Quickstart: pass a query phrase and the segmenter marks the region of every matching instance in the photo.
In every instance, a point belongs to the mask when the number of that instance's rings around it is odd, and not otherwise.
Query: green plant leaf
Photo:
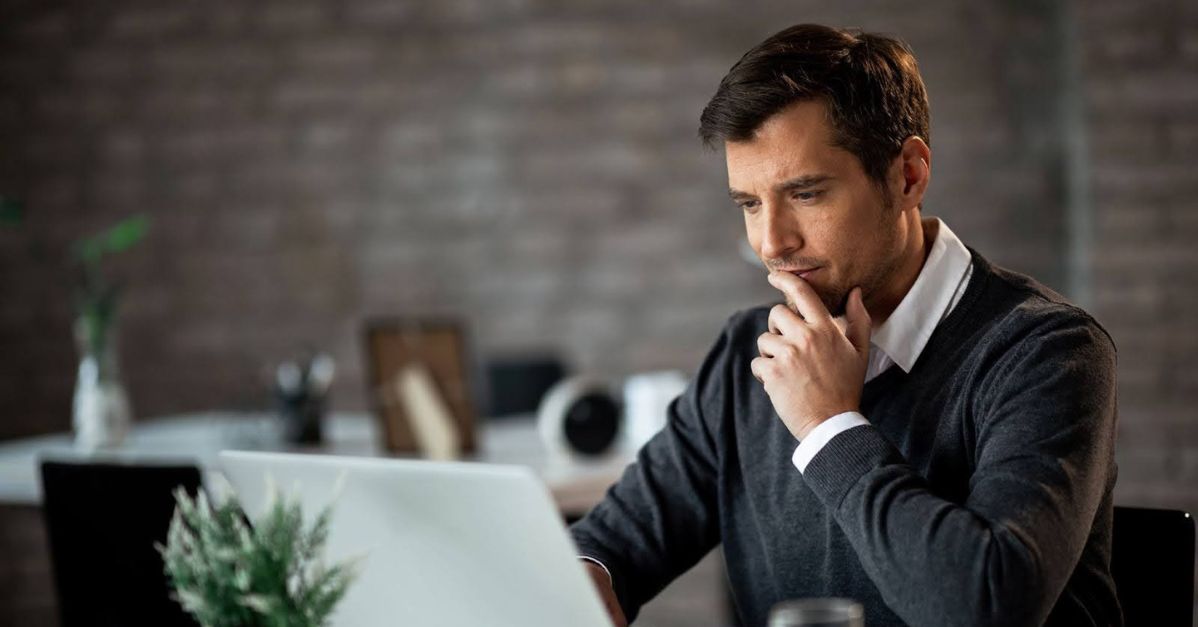
[[[103,255],[122,252],[129,249],[144,238],[149,228],[149,219],[143,215],[136,215],[124,219],[108,229],[96,235],[86,238],[75,243],[74,248],[75,255],[86,265],[95,265]]]
[[[111,228],[105,235],[105,251],[109,253],[117,253],[128,249],[142,240],[148,231],[149,221],[145,215],[138,215],[126,219]]]
[[[180,489],[175,494],[177,503],[165,546],[157,545],[173,589],[173,596],[200,624],[213,627],[236,626],[269,627],[316,627],[323,624],[354,578],[355,564],[352,560],[326,569],[320,565],[331,516],[331,506],[321,510],[310,527],[305,527],[299,500],[272,495],[268,511],[251,531],[244,522],[244,512],[234,498],[215,505],[202,494],[193,499]]]

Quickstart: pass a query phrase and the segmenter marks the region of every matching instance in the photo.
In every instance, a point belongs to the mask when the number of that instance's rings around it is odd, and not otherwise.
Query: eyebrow
[[[833,176],[826,174],[815,174],[796,177],[780,183],[774,187],[775,191],[784,192],[806,189],[819,185],[833,179]],[[755,195],[735,189],[729,189],[729,195],[732,199],[751,197]]]

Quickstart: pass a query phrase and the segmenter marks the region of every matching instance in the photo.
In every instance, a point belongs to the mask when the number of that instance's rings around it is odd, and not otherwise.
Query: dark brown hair
[[[893,37],[802,23],[781,31],[751,49],[732,67],[701,114],[699,136],[712,149],[726,141],[747,141],[768,118],[796,102],[821,98],[826,105],[836,145],[856,155],[868,177],[883,185],[889,164],[898,155],[905,140],[914,134],[930,144],[928,99],[913,53],[904,43]]]

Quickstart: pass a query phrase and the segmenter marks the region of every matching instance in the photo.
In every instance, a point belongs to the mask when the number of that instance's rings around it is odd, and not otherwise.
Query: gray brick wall
[[[1121,428],[1119,435],[1120,476],[1117,494],[1123,502],[1198,510],[1198,359],[1198,334],[1193,327],[1198,311],[1198,180],[1195,173],[1198,139],[1198,9],[1192,3],[1156,1],[1133,3],[1103,2],[1084,3],[1077,10],[1085,75],[1085,96],[1092,174],[1094,237],[1092,252],[1094,312],[1107,326],[1119,344]]]
[[[75,355],[68,335],[70,274],[61,254],[74,239],[131,212],[148,212],[154,220],[151,240],[115,265],[128,282],[121,341],[124,372],[138,414],[148,416],[196,409],[264,405],[264,378],[273,364],[309,344],[333,351],[343,369],[334,394],[339,408],[364,408],[359,322],[372,314],[451,315],[468,319],[479,354],[534,348],[561,350],[577,368],[615,375],[658,367],[694,368],[728,314],[774,296],[758,271],[737,257],[741,220],[726,198],[721,157],[701,150],[694,136],[698,113],[725,70],[748,46],[788,23],[811,20],[895,31],[909,40],[920,56],[935,105],[936,185],[927,207],[993,258],[1061,285],[1061,208],[1051,169],[1053,145],[1024,152],[1022,140],[1036,132],[1033,112],[1052,105],[1054,91],[1035,90],[1012,108],[1011,86],[1027,83],[1027,51],[1051,44],[1041,31],[1020,29],[1021,46],[1006,46],[1020,14],[944,1],[896,11],[882,4],[842,10],[811,1],[742,8],[729,3],[445,2],[199,2],[10,3],[0,29],[0,188],[27,200],[29,220],[20,230],[0,230],[0,338],[7,354],[0,386],[0,438],[67,428]]]

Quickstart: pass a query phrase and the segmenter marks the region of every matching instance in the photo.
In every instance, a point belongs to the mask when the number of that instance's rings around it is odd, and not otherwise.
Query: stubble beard
[[[898,266],[896,260],[892,258],[887,258],[873,265],[865,276],[849,285],[839,285],[821,290],[816,288],[817,293],[833,317],[841,317],[846,314],[848,297],[854,287],[860,286],[862,290],[862,299],[868,309],[874,295],[883,292],[882,288],[886,285]]]
[[[901,266],[903,247],[896,227],[887,221],[893,220],[894,200],[885,188],[880,188],[879,193],[881,226],[887,227],[888,246],[883,257],[866,269],[865,275],[856,280],[850,278],[847,284],[842,283],[821,289],[813,285],[822,302],[833,317],[842,317],[846,314],[848,297],[854,287],[860,286],[862,290],[862,299],[867,309],[875,296],[885,292],[885,288]]]

